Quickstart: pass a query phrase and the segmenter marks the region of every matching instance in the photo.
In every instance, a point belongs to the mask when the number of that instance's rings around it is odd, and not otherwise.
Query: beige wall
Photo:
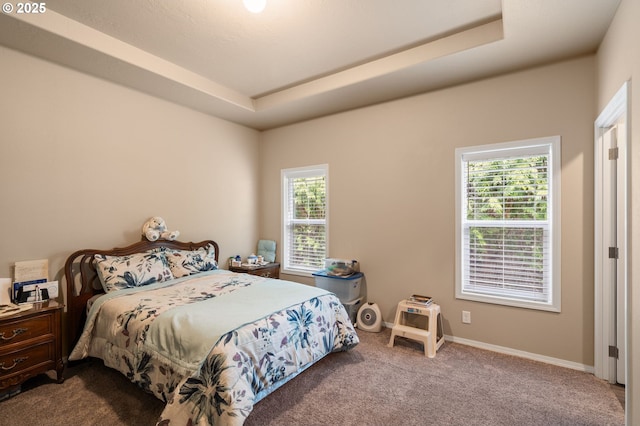
[[[446,334],[593,366],[593,125],[595,106],[594,57],[579,59],[361,109],[264,132],[261,145],[261,234],[280,241],[280,169],[322,163],[329,164],[330,196],[329,256],[358,259],[365,274],[368,300],[379,303],[385,322],[392,322],[397,302],[413,292],[432,295],[442,306]],[[454,151],[456,147],[495,143],[552,135],[562,136],[562,313],[552,313],[458,300],[454,299]],[[471,311],[472,324],[461,323],[461,310]],[[286,276],[291,279],[311,283],[310,279]]]
[[[59,279],[65,258],[73,251],[85,248],[109,248],[139,241],[142,224],[151,216],[162,216],[170,228],[181,231],[180,240],[195,241],[212,238],[220,242],[222,258],[251,250],[257,242],[258,174],[258,132],[95,78],[4,48],[0,47],[0,235],[0,277],[11,277],[13,262],[22,260],[49,258],[51,278]]]
[[[640,134],[634,127],[640,125],[640,51],[638,44],[640,37],[640,28],[638,24],[640,17],[640,2],[636,0],[622,0],[615,17],[597,54],[597,68],[598,82],[597,110],[601,111],[625,81],[631,80],[631,108],[629,112],[631,131],[629,151],[630,192],[629,265],[629,274],[630,282],[628,311],[629,311],[628,347],[627,358],[629,362],[627,385],[627,424],[631,425],[640,424],[640,392],[635,388],[640,382],[640,366],[637,362],[640,358],[640,273],[638,267],[640,263],[640,191]]]

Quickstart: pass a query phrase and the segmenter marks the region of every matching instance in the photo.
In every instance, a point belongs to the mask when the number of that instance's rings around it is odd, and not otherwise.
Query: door
[[[616,206],[615,226],[617,254],[616,265],[616,301],[615,306],[616,316],[615,320],[616,326],[616,342],[617,352],[616,373],[617,383],[626,384],[626,350],[627,286],[626,258],[627,254],[626,234],[627,230],[626,213],[626,184],[627,180],[626,167],[626,144],[618,142],[626,140],[626,127],[623,122],[619,122],[614,128],[616,132],[615,143],[615,149],[617,153],[615,178],[616,182],[615,201],[611,200]]]
[[[602,213],[603,245],[602,249],[603,263],[603,288],[612,304],[609,313],[609,337],[610,357],[609,361],[610,381],[625,384],[625,319],[626,291],[623,261],[620,257],[626,255],[620,246],[624,241],[625,224],[624,217],[624,194],[620,193],[625,187],[622,175],[623,168],[618,167],[619,163],[625,160],[625,154],[622,150],[624,146],[619,144],[620,132],[624,127],[617,124],[605,130],[602,136],[602,149],[603,167],[602,182],[603,196]]]
[[[629,127],[628,102],[630,85],[627,81],[618,91],[595,121],[594,196],[594,275],[595,295],[594,318],[594,372],[596,376],[612,383],[626,384],[626,342],[629,317],[627,307],[628,282],[627,237],[629,211],[628,206],[628,176],[627,153]]]

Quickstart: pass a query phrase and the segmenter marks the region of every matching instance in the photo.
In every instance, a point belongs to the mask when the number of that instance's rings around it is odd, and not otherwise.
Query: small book
[[[414,295],[410,296],[408,300],[409,302],[426,306],[430,305],[432,302],[432,298],[428,296],[414,294]]]
[[[414,294],[410,297],[417,300],[423,300],[425,301],[433,299],[429,296]]]

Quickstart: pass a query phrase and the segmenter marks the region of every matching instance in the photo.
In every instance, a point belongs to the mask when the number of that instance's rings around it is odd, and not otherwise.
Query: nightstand
[[[279,279],[280,263],[276,262],[272,262],[265,265],[247,266],[233,267],[229,267],[229,271],[240,273],[245,273],[253,275],[262,276],[262,277]]]
[[[44,302],[36,303],[29,309],[10,316],[0,317],[0,400],[3,396],[12,395],[19,392],[22,384],[25,380],[50,370],[55,370],[57,374],[57,382],[62,384],[64,366],[62,358],[62,333],[61,314],[64,306],[53,300]]]

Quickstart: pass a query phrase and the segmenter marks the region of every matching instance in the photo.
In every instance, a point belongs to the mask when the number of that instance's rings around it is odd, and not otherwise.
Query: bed
[[[359,341],[346,310],[335,295],[318,288],[288,281],[231,272],[218,268],[219,247],[215,241],[188,242],[143,240],[129,246],[107,250],[80,250],[69,256],[65,265],[70,353],[68,361],[73,362],[89,357],[101,358],[105,365],[119,371],[141,388],[165,402],[166,406],[156,424],[162,425],[212,424],[219,425],[242,425],[256,403],[329,353],[352,349]]]

